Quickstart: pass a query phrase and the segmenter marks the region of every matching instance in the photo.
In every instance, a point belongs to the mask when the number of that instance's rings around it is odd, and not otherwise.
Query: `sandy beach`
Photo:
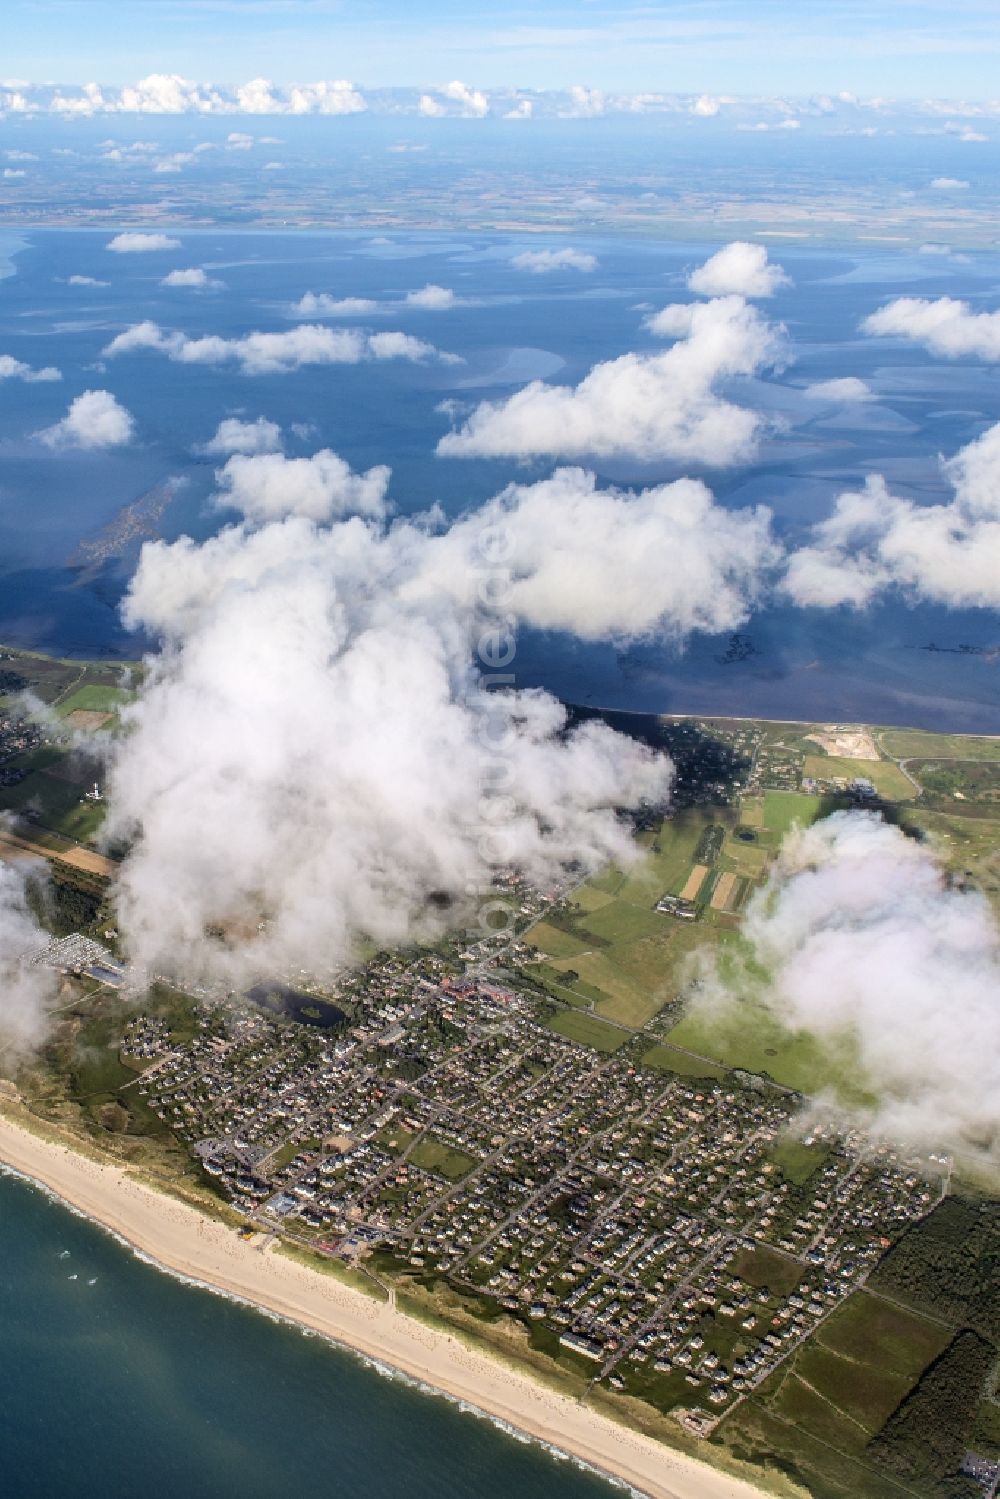
[[[0,1114],[0,1161],[42,1184],[73,1207],[106,1226],[165,1269],[228,1293],[311,1329],[474,1407],[623,1481],[652,1499],[761,1499],[762,1491],[629,1429],[536,1382],[501,1361],[305,1265],[260,1248],[261,1241],[241,1240],[233,1229],[158,1191],[111,1163],[101,1163],[34,1134]]]

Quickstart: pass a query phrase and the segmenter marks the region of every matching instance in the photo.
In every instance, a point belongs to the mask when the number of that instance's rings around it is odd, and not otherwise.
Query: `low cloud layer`
[[[613,456],[686,461],[725,466],[750,457],[762,424],[760,416],[721,397],[715,387],[724,378],[752,374],[782,358],[782,334],[741,298],[733,296],[702,303],[669,305],[648,321],[653,333],[677,340],[665,354],[632,353],[595,365],[578,386],[553,386],[535,380],[504,401],[481,403],[461,426],[438,441],[437,452],[444,456],[566,457]]]
[[[481,91],[471,87],[460,80],[453,80],[434,94],[425,93],[420,96],[418,103],[418,113],[428,118],[436,118],[456,115],[466,118],[482,119],[489,113],[489,97]]]
[[[55,1000],[57,985],[54,973],[46,968],[29,964],[23,960],[46,944],[49,936],[38,924],[28,905],[27,896],[26,865],[0,861],[0,1050],[7,1053],[31,1049],[43,1039],[46,1028],[46,1011]]]
[[[136,84],[114,89],[90,82],[71,92],[45,87],[38,89],[27,85],[0,85],[0,109],[16,115],[48,113],[70,118],[87,118],[104,114],[178,115],[183,114],[219,115],[236,114],[271,115],[350,115],[365,111],[366,101],[348,80],[324,80],[282,88],[265,78],[254,79],[231,90],[198,83],[176,74],[151,73]]]
[[[135,435],[135,420],[110,391],[104,390],[88,390],[73,400],[66,414],[58,423],[37,433],[38,439],[51,448],[76,448],[93,450],[117,447],[129,443]]]
[[[461,362],[425,341],[397,331],[371,334],[356,329],[332,329],[316,324],[302,324],[283,332],[252,332],[236,339],[213,335],[192,338],[176,330],[166,330],[151,320],[134,325],[115,337],[102,352],[109,358],[140,351],[155,351],[179,363],[213,365],[235,364],[242,374],[281,374],[312,365],[345,364],[398,359],[419,363],[428,361]]]
[[[1000,427],[998,423],[944,464],[944,473],[954,492],[949,503],[920,505],[892,494],[882,476],[870,477],[861,490],[840,494],[831,515],[814,528],[810,543],[791,555],[784,590],[800,606],[832,607],[841,603],[862,608],[888,587],[900,587],[913,601],[926,600],[952,607],[1000,608]]]
[[[763,1003],[785,1026],[836,1042],[854,1042],[865,1076],[880,1097],[873,1125],[889,1138],[930,1148],[957,1145],[995,1157],[1000,1146],[1000,934],[988,902],[980,894],[953,888],[931,850],[869,813],[839,812],[806,830],[790,832],[767,884],[751,901],[743,926],[749,963],[725,981],[714,967],[706,971],[700,1004],[729,1006],[737,993]]]
[[[361,933],[389,943],[471,918],[496,869],[514,863],[545,885],[570,861],[591,869],[610,857],[628,859],[631,842],[615,809],[666,795],[670,766],[644,748],[593,724],[566,734],[563,707],[542,691],[486,690],[472,656],[506,665],[507,611],[496,585],[504,582],[504,531],[493,515],[465,523],[460,554],[484,586],[471,601],[437,586],[449,556],[447,541],[418,521],[388,527],[354,517],[329,526],[304,517],[300,486],[279,519],[278,488],[304,472],[281,459],[231,459],[248,512],[273,520],[229,526],[207,542],[147,543],[125,605],[126,620],[163,642],[112,753],[109,834],[133,840],[118,886],[119,923],[131,957],[142,969],[241,984],[256,976],[332,969],[350,959]],[[254,464],[254,494],[240,486]],[[371,473],[346,482],[375,485]]]
[[[967,302],[947,297],[932,300],[902,296],[893,300],[864,320],[861,330],[873,336],[901,338],[920,344],[935,354],[949,358],[972,356],[988,362],[1000,361],[1000,312],[973,312]]]
[[[769,262],[766,246],[742,241],[732,241],[689,275],[687,283],[690,290],[698,294],[712,297],[734,295],[749,298],[770,298],[780,287],[790,284],[788,276],[781,267]]]

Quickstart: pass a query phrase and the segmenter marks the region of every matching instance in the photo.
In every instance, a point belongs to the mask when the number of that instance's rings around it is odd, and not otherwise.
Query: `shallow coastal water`
[[[23,1499],[118,1499],[140,1493],[150,1499],[219,1496],[264,1499],[302,1491],[324,1496],[364,1494],[383,1499],[547,1499],[557,1485],[560,1499],[598,1499],[616,1492],[609,1483],[446,1402],[384,1375],[326,1343],[206,1291],[187,1286],[137,1259],[110,1236],[18,1178],[0,1174],[0,1437],[3,1447],[2,1492]]]
[[[511,481],[543,477],[555,465],[437,459],[433,447],[457,409],[502,396],[530,378],[578,381],[594,362],[632,350],[663,348],[643,327],[645,310],[685,296],[684,277],[715,245],[573,239],[599,259],[596,272],[532,277],[511,267],[509,259],[541,237],[491,233],[478,241],[445,235],[230,231],[176,231],[182,247],[164,254],[119,256],[107,252],[107,231],[37,230],[0,247],[17,269],[0,281],[0,350],[34,365],[60,366],[64,380],[36,385],[5,380],[0,415],[0,640],[69,654],[134,655],[140,645],[123,630],[116,609],[135,558],[135,546],[110,550],[99,566],[82,567],[78,546],[106,538],[123,506],[170,479],[182,481],[159,524],[164,536],[208,534],[227,518],[208,504],[215,463],[198,450],[227,414],[281,422],[292,454],[330,445],[359,469],[385,461],[394,469],[390,493],[400,514],[438,504],[450,515],[479,503]],[[859,321],[893,294],[965,296],[992,307],[1000,274],[1000,257],[985,253],[963,258],[866,248],[834,251],[781,246],[774,250],[794,280],[766,308],[787,326],[794,360],[774,377],[734,384],[732,397],[769,413],[775,428],[751,466],[703,474],[725,504],[768,504],[784,537],[794,544],[842,491],[878,471],[900,493],[928,502],[948,497],[939,462],[1000,418],[1000,391],[995,370],[971,361],[943,365],[918,348],[859,335]],[[941,729],[1000,732],[1000,627],[988,610],[947,611],[892,599],[865,613],[761,607],[743,629],[751,649],[731,653],[727,639],[695,638],[683,655],[660,643],[623,650],[528,634],[521,639],[515,670],[521,685],[543,684],[566,698],[621,709],[909,722]],[[292,327],[296,302],[308,291],[373,300],[378,310],[352,322],[410,333],[462,358],[462,364],[383,362],[248,377],[225,367],[180,365],[146,351],[105,362],[100,351],[120,329],[146,318],[190,335]],[[90,387],[111,389],[136,417],[139,442],[114,452],[48,451],[31,435],[59,418],[71,398]],[[842,376],[864,378],[877,396],[871,403],[836,406],[803,397],[807,384]],[[649,485],[677,477],[678,467],[616,462],[596,465],[601,481]],[[444,313],[407,307],[405,296],[430,281],[454,289],[459,303]],[[160,286],[169,269],[201,265],[223,285],[203,293]],[[86,276],[106,285],[70,285],[70,276]]]

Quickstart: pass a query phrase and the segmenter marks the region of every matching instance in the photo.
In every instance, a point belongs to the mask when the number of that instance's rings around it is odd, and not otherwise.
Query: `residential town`
[[[197,1034],[185,1045],[172,1045],[163,1022],[138,1014],[123,1037],[122,1052],[146,1068],[137,1087],[162,1120],[194,1150],[208,1179],[253,1225],[380,1271],[438,1280],[528,1325],[533,1344],[618,1389],[642,1395],[702,1432],[771,1373],[855,1289],[902,1230],[942,1200],[947,1163],[907,1161],[861,1136],[818,1124],[804,1142],[788,1134],[802,1100],[758,1080],[698,1080],[640,1066],[625,1052],[602,1056],[543,1028],[535,999],[487,976],[456,978],[439,959],[425,957],[410,966],[389,958],[366,969],[368,992],[355,1023],[325,1031],[245,1007],[199,1005]]]

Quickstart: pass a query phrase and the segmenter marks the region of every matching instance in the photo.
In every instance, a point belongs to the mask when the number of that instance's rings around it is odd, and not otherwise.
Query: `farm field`
[[[717,866],[704,864],[699,898],[706,910],[703,921],[686,923],[654,908],[663,894],[680,894],[688,884],[699,853],[716,844],[725,850],[736,815],[728,808],[700,807],[680,811],[655,831],[641,836],[643,855],[629,870],[607,869],[572,894],[567,912],[552,913],[525,933],[525,941],[538,949],[544,961],[526,971],[558,998],[571,1005],[589,1007],[595,1015],[637,1029],[644,1027],[681,989],[688,956],[696,948],[724,939],[735,918],[709,907]],[[764,852],[753,849],[749,856],[761,860]],[[718,867],[729,861],[723,851]],[[744,846],[737,843],[737,860]]]
[[[90,849],[78,847],[54,836],[42,834],[36,839],[21,836],[3,830],[0,834],[0,858],[34,855],[59,860],[85,872],[107,878],[112,876],[116,867],[113,861]]]

